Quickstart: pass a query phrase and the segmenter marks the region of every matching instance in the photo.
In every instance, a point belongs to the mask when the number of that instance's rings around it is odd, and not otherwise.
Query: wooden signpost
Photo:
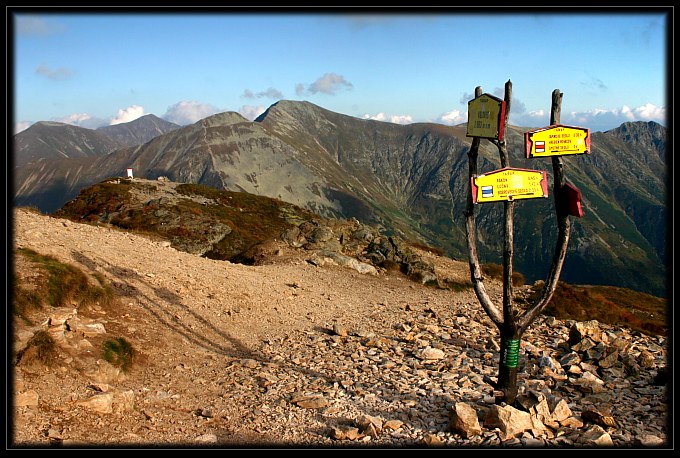
[[[475,89],[475,98],[469,102],[467,136],[474,137],[468,154],[470,185],[465,216],[471,280],[477,297],[486,313],[500,331],[500,352],[498,377],[495,381],[487,376],[483,377],[495,390],[496,403],[513,404],[518,394],[517,381],[520,344],[523,333],[547,306],[555,291],[566,255],[570,231],[570,216],[582,217],[581,194],[576,187],[566,182],[562,160],[563,155],[590,153],[590,133],[588,129],[559,124],[562,94],[559,90],[553,90],[550,127],[524,133],[526,158],[550,157],[553,168],[553,184],[557,229],[557,240],[551,266],[541,292],[524,310],[515,308],[512,283],[514,246],[514,202],[520,199],[544,197],[548,196],[546,171],[510,168],[507,142],[503,139],[511,103],[511,82],[507,81],[505,89],[505,99],[501,100],[483,93],[480,86]],[[475,214],[476,203],[504,201],[503,287],[502,308],[497,306],[487,292],[483,282],[484,277],[478,256]],[[501,169],[483,174],[477,174],[480,139],[485,138],[498,147]]]

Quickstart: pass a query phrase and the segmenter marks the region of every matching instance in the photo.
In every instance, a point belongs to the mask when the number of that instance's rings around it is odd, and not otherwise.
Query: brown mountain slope
[[[121,147],[118,142],[102,132],[62,123],[45,121],[36,123],[24,131],[14,136],[14,148],[12,158],[14,167],[20,167],[32,162],[57,160],[72,158],[82,158],[103,156]]]
[[[447,126],[431,123],[403,125],[361,119],[335,113],[307,102],[279,100],[253,123],[235,113],[222,113],[159,136],[141,146],[117,150],[105,156],[30,164],[13,170],[15,206],[35,206],[51,214],[77,195],[79,190],[110,177],[124,176],[127,167],[133,168],[135,176],[153,179],[163,175],[176,182],[193,183],[276,198],[331,218],[356,218],[364,223],[383,226],[392,233],[441,249],[451,257],[462,257],[466,253],[464,226],[466,202],[470,187],[468,152],[471,139],[465,135],[464,126]],[[568,282],[620,286],[661,296],[667,296],[667,233],[665,141],[666,129],[657,124],[635,123],[619,131],[592,134],[592,154],[566,158],[564,166],[567,180],[581,191],[584,218],[573,218],[571,239],[562,274]],[[517,204],[515,215],[515,265],[531,282],[546,278],[557,236],[552,190],[548,199],[529,199]],[[486,262],[501,262],[503,205],[492,203],[476,206],[480,258]],[[550,160],[525,157],[524,127],[512,126],[506,131],[511,166],[547,171],[548,181],[552,182]],[[496,147],[486,140],[481,143],[480,173],[499,168]]]

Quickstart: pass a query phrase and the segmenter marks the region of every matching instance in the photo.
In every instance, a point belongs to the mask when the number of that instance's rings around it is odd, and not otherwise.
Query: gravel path
[[[61,446],[66,447],[204,446],[215,447],[329,447],[352,446],[405,447],[435,446],[482,447],[502,445],[499,431],[489,429],[470,439],[448,430],[449,412],[455,402],[467,402],[483,411],[493,404],[492,388],[481,378],[496,375],[498,362],[497,330],[483,312],[472,290],[457,292],[424,286],[405,279],[399,272],[381,272],[377,275],[361,274],[349,268],[331,265],[315,266],[305,261],[306,253],[284,247],[264,265],[246,266],[203,258],[177,251],[164,243],[109,228],[78,224],[21,209],[15,211],[15,248],[30,248],[106,278],[120,297],[115,306],[105,308],[44,310],[37,312],[32,325],[14,320],[14,348],[21,348],[36,330],[60,313],[71,326],[60,329],[60,355],[55,366],[19,365],[14,372],[13,442],[21,447]],[[647,394],[660,400],[641,405],[625,428],[611,430],[615,444],[633,444],[637,436],[665,437],[663,392]],[[104,362],[97,349],[104,339],[120,336],[129,341],[140,353],[131,371],[123,373]],[[567,324],[541,317],[526,334],[527,348],[556,348],[569,336]],[[577,444],[582,431],[574,429],[542,437],[525,435],[504,444],[523,446],[556,446]],[[467,263],[433,256],[438,274],[460,280],[467,278]],[[35,272],[18,256],[15,271],[20,278],[29,278]],[[85,324],[104,326],[105,335],[78,331]],[[486,282],[492,299],[500,300],[501,284]],[[547,384],[535,375],[523,382],[534,387]],[[441,350],[434,358],[423,357],[423,351]],[[580,413],[580,405],[571,401],[572,410]],[[373,430],[364,429],[372,420]]]

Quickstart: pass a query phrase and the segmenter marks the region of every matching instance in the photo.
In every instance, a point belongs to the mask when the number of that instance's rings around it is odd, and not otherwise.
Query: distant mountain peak
[[[231,111],[227,111],[209,116],[198,121],[197,124],[201,124],[207,127],[224,126],[246,122],[251,122],[240,113]]]
[[[287,117],[292,116],[296,117],[305,116],[317,116],[321,114],[328,116],[348,116],[333,112],[307,101],[281,100],[271,105],[264,113],[263,113],[255,119],[255,122],[262,122],[273,117]]]
[[[53,121],[40,121],[35,123],[30,127],[37,126],[43,125],[41,126],[56,127],[67,126],[78,127],[66,123]]]
[[[15,166],[21,166],[31,162],[42,160],[47,160],[105,155],[113,151],[120,146],[116,141],[103,132],[63,123],[51,121],[40,121],[13,136],[14,144],[13,158]]]
[[[430,123],[404,125],[358,118],[330,111],[306,101],[279,100],[253,122],[234,112],[219,113],[133,148],[120,148],[112,152],[104,133],[87,129],[47,127],[15,136],[15,205],[32,205],[50,213],[74,198],[83,186],[124,174],[127,167],[134,167],[136,176],[152,179],[163,176],[180,183],[193,183],[276,198],[307,209],[325,217],[354,217],[365,223],[378,224],[398,235],[446,250],[451,256],[464,256],[466,248],[464,212],[470,185],[468,153],[471,141],[463,128]],[[666,241],[667,189],[666,128],[656,123],[623,124],[619,130],[593,133],[592,154],[568,158],[568,179],[580,189],[586,218],[574,219],[574,231],[561,279],[570,283],[614,284],[657,294],[665,294],[666,272],[663,262],[669,257]],[[556,229],[551,217],[553,198],[520,203],[516,216],[515,268],[531,281],[542,278],[549,267]],[[502,237],[496,237],[503,215],[501,205],[479,205],[480,255],[484,262],[493,262],[502,251]],[[543,167],[522,156],[525,128],[508,128],[508,147],[518,168]],[[480,154],[480,171],[498,168],[497,155],[490,146]],[[148,117],[118,126],[132,134],[141,126],[153,127],[155,118]],[[41,159],[55,159],[47,167]]]
[[[147,114],[129,122],[100,127],[96,130],[107,135],[123,147],[128,147],[143,144],[158,136],[175,130],[181,127],[180,125],[164,120],[152,114]]]
[[[181,127],[180,125],[167,121],[153,114],[147,114],[128,122],[109,125],[100,127],[95,130],[108,131],[118,129],[135,128],[140,125],[144,126],[151,125],[161,126],[172,129]]]
[[[618,127],[607,132],[615,137],[620,139],[625,142],[634,145],[642,151],[654,151],[664,162],[666,157],[666,143],[667,131],[664,126],[654,121],[644,122],[639,121],[635,122],[625,122]]]
[[[148,119],[157,120],[161,120],[167,122],[161,118],[155,115],[150,113],[142,116],[136,119],[144,119],[144,118]]]

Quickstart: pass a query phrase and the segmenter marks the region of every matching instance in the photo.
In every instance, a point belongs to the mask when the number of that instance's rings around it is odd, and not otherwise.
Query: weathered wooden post
[[[505,100],[500,105],[497,120],[492,113],[482,114],[488,107],[476,110],[472,102],[479,100],[486,103],[480,87],[475,88],[475,99],[470,102],[468,129],[468,136],[474,137],[468,154],[470,185],[465,215],[471,279],[476,294],[484,310],[500,331],[500,357],[498,378],[495,382],[488,378],[484,379],[501,393],[495,401],[513,404],[518,393],[517,378],[520,343],[523,333],[547,305],[555,290],[566,254],[570,229],[569,215],[582,216],[580,209],[573,211],[574,187],[565,182],[561,155],[588,152],[590,145],[588,130],[559,125],[562,93],[557,90],[553,92],[550,127],[525,134],[525,145],[527,157],[551,156],[553,168],[554,182],[553,187],[558,230],[557,242],[550,269],[541,294],[531,306],[521,314],[515,308],[513,302],[512,273],[514,238],[514,201],[518,199],[541,197],[547,197],[546,172],[510,168],[506,141],[503,134],[507,129],[511,99],[511,82],[507,81],[505,89]],[[476,202],[504,201],[503,303],[501,312],[491,300],[484,286],[482,273],[477,253],[476,225],[474,211]],[[476,172],[480,138],[487,138],[498,147],[501,165],[500,170],[481,175]],[[490,126],[479,123],[474,117],[486,118],[493,121]],[[483,127],[489,127],[493,133],[495,121],[497,136],[490,135]]]

